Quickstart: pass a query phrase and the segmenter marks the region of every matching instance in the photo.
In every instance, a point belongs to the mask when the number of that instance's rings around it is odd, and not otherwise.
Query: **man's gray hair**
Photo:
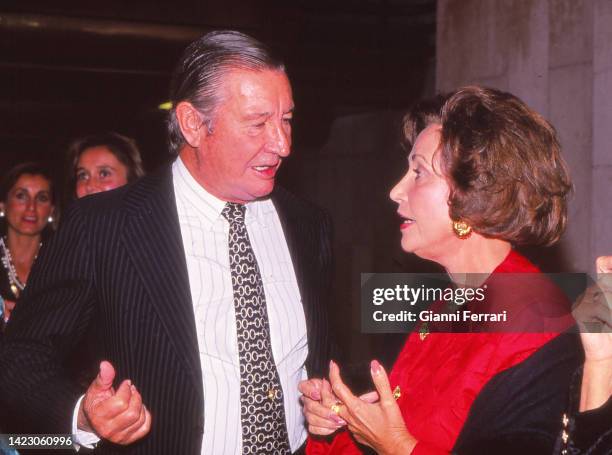
[[[212,123],[215,110],[221,100],[220,90],[225,74],[234,69],[242,69],[256,71],[268,69],[285,72],[284,64],[275,58],[264,44],[245,34],[235,31],[215,31],[207,34],[192,43],[186,48],[173,72],[170,90],[170,100],[172,104],[167,121],[169,149],[173,155],[177,155],[185,141],[176,117],[176,105],[182,101],[190,102],[200,113],[208,129],[212,131]]]

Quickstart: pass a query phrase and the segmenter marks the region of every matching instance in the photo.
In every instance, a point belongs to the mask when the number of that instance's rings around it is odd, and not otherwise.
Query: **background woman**
[[[117,188],[135,180],[144,175],[140,153],[134,140],[114,132],[88,136],[74,140],[69,149],[70,175],[68,181],[68,194],[74,197],[80,198],[84,196]]]
[[[139,178],[144,175],[141,156],[135,141],[130,138],[114,132],[110,132],[77,138],[69,147],[69,174],[66,192],[69,201],[75,198],[81,198],[85,196],[118,188]],[[77,381],[85,387],[91,382],[97,373],[98,363],[91,360],[98,358],[92,341],[89,337],[80,347],[71,359],[69,368],[75,376]],[[90,337],[94,337],[92,329]]]
[[[51,176],[45,167],[37,163],[24,163],[13,168],[4,176],[0,189],[0,258],[0,295],[4,302],[4,312],[2,324],[8,320],[26,284],[32,266],[36,259],[40,247],[48,231],[52,230],[54,213],[54,194]]]
[[[518,288],[501,278],[507,273],[539,273],[537,268],[513,248],[518,245],[551,245],[558,241],[566,226],[566,198],[572,186],[553,127],[512,94],[478,87],[465,87],[448,98],[442,108],[430,105],[405,119],[405,135],[414,145],[408,159],[408,171],[391,192],[391,198],[398,204],[402,249],[441,264],[458,287],[465,273],[483,274],[490,289],[497,287],[495,295],[510,298],[517,313],[529,313],[534,307],[563,312],[555,298],[556,288],[539,277],[535,289]],[[542,331],[546,321],[533,321],[540,333],[430,333],[426,330],[410,334],[389,378],[377,360],[371,363],[372,376],[381,399],[373,404],[374,396],[356,398],[341,380],[339,368],[334,362],[329,366],[333,395],[329,383],[313,380],[303,383],[304,409],[312,434],[328,435],[347,425],[349,432],[341,432],[331,443],[310,438],[307,453],[362,453],[352,438],[382,454],[513,453],[519,449],[529,453],[551,453],[566,404],[571,375],[580,361],[578,338],[558,334],[559,330]],[[339,398],[344,404],[334,404]]]

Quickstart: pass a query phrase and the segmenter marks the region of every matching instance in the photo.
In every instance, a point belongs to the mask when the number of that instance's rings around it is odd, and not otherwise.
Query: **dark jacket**
[[[612,455],[612,396],[599,408],[579,413],[582,377],[582,368],[579,368],[575,373],[570,390],[569,398],[570,404],[562,422],[563,428],[559,435],[554,455]]]
[[[115,366],[117,383],[128,377],[137,385],[153,418],[151,432],[142,440],[126,448],[119,448],[101,440],[95,453],[165,454],[200,454],[204,424],[202,378],[190,290],[173,190],[171,168],[166,166],[162,171],[122,188],[78,201],[71,207],[55,237],[44,246],[31,274],[26,290],[6,332],[3,346],[0,351],[0,404],[10,415],[7,430],[22,433],[69,433],[74,406],[83,389],[67,374],[65,364],[76,347],[94,333],[97,352]],[[331,261],[331,222],[322,211],[277,187],[272,196],[282,225],[294,266],[306,317],[309,351],[306,367],[310,375],[321,376],[327,364],[329,348],[325,297],[330,283]]]
[[[469,455],[492,454],[549,455],[554,453],[555,442],[562,430],[563,415],[570,407],[568,392],[574,371],[583,363],[584,356],[578,333],[568,332],[556,337],[523,362],[498,374],[490,380],[480,393],[470,409],[468,417],[452,451],[460,455]]]

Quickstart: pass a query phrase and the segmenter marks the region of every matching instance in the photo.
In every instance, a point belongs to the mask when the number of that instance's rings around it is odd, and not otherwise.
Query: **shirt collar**
[[[206,189],[199,184],[191,174],[179,156],[172,165],[172,171],[176,197],[183,200],[185,209],[189,211],[195,210],[203,223],[203,227],[207,229],[212,229],[213,225],[222,215],[222,211],[225,206],[226,202],[209,193]],[[271,212],[276,211],[272,202],[268,196],[267,198],[247,203],[246,208],[245,221],[247,225],[258,223],[262,223],[265,216]]]

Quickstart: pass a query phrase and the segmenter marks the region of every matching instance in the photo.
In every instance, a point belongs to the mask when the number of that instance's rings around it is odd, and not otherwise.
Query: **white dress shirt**
[[[179,158],[173,165],[173,181],[182,239],[185,252],[196,325],[203,379],[205,418],[202,455],[240,454],[242,449],[240,413],[240,378],[235,315],[229,261],[228,240],[229,222],[220,214],[226,204],[203,189],[195,180]],[[298,382],[306,378],[305,363],[308,351],[306,333],[306,322],[291,258],[277,212],[271,200],[267,199],[246,204],[245,223],[262,277],[269,321],[272,349],[284,394],[284,401],[289,441],[293,451],[305,441],[306,431],[299,401]]]
[[[208,193],[192,176],[179,157],[172,166],[173,184],[194,312],[202,371],[204,398],[204,427],[202,455],[241,454],[240,377],[235,315],[229,261],[228,238],[229,222],[221,215],[225,202]],[[263,199],[246,204],[245,223],[262,278],[266,301],[273,355],[284,394],[284,403],[289,442],[293,452],[302,445],[307,435],[299,399],[298,382],[306,378],[305,362],[308,352],[305,316],[290,254],[278,215],[271,199]],[[93,442],[82,432],[78,432],[77,441],[86,447]],[[76,416],[77,404],[72,432],[76,433]]]

